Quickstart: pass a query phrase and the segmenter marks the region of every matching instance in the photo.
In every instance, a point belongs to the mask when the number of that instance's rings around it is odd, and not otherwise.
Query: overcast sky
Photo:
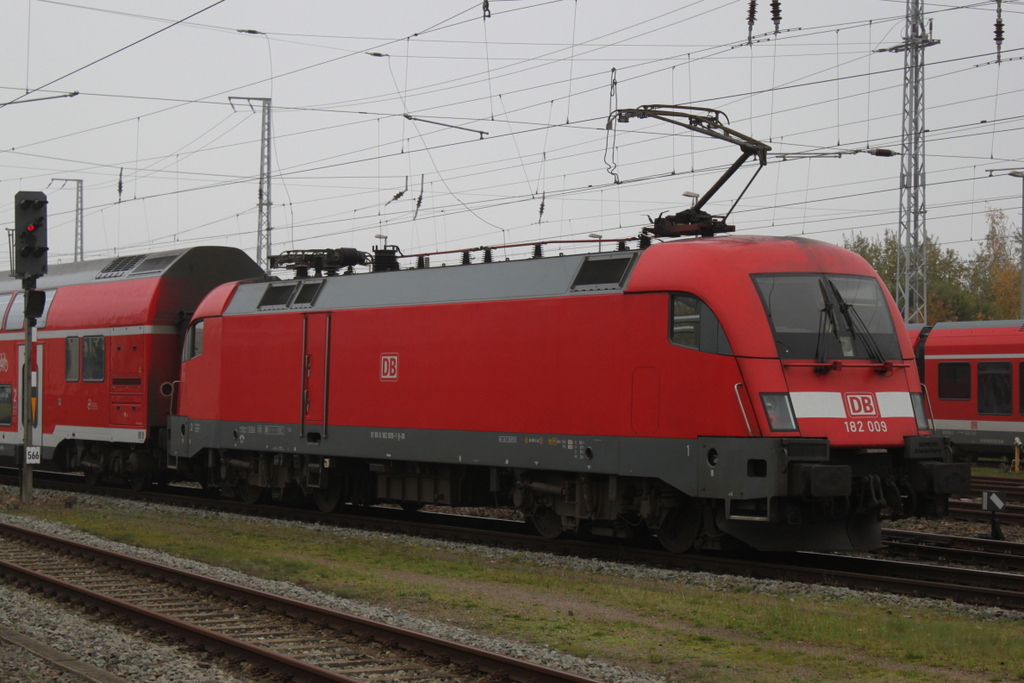
[[[772,145],[768,163],[728,219],[742,234],[803,235],[837,243],[854,234],[874,236],[898,227],[900,157],[870,157],[866,148],[900,149],[904,55],[881,51],[902,42],[904,0],[784,0],[777,34],[768,0],[759,0],[749,45],[748,1],[464,0],[293,0],[287,3],[264,0],[72,0],[6,0],[0,29],[0,114],[0,213],[11,228],[15,192],[41,189],[50,197],[50,262],[72,260],[75,186],[55,179],[83,179],[85,258],[139,253],[196,244],[238,245],[255,257],[261,122],[259,101],[230,98],[272,99],[272,251],[347,246],[369,250],[382,234],[408,254],[599,234],[607,238],[631,238],[654,216],[689,206],[685,192],[704,192],[739,155],[738,148],[659,121],[635,120],[605,130],[611,109],[673,103],[719,109],[734,129]],[[1005,39],[998,64],[994,36],[997,2],[925,3],[937,44],[926,49],[927,229],[938,241],[969,254],[986,231],[985,211],[1002,208],[1016,230],[1021,224],[1022,181],[1005,173],[1024,166],[1024,3],[1004,0]],[[726,214],[757,166],[751,160],[706,208]]]

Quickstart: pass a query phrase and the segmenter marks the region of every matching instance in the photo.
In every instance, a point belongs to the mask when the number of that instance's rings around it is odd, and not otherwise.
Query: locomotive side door
[[[309,443],[317,443],[326,436],[327,417],[330,325],[330,313],[309,313],[304,315],[303,326],[303,354],[301,392],[302,436]]]

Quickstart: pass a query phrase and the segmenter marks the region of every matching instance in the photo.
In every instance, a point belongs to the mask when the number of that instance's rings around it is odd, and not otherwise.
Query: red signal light
[[[33,223],[30,223],[30,224],[26,226],[26,231],[32,233],[30,232],[34,232],[37,230],[37,226]]]

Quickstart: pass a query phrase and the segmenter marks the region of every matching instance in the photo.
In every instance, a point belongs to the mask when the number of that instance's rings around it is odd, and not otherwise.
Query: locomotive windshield
[[[818,273],[756,274],[752,276],[760,295],[772,328],[779,356],[783,359],[810,359],[822,362],[850,359],[862,359],[880,362],[900,359],[900,348],[887,302],[877,281],[870,277]]]

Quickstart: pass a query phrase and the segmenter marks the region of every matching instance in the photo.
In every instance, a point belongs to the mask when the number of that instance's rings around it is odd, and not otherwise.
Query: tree
[[[968,286],[968,266],[955,250],[948,248],[944,249],[930,237],[926,244],[926,257],[929,323],[945,320],[972,319],[978,317],[977,303]],[[870,238],[860,235],[844,238],[843,246],[865,258],[875,268],[895,299],[896,285],[897,259],[899,248],[896,232],[887,229],[882,236]]]
[[[989,228],[983,241],[973,255],[966,259],[950,248],[943,248],[929,237],[926,246],[928,305],[928,322],[932,324],[943,321],[997,319],[1015,319],[1019,317],[1021,296],[1021,237],[1011,230],[1005,213],[997,208],[985,212]],[[897,254],[899,250],[896,233],[887,229],[881,237],[852,236],[843,240],[844,247],[861,255],[875,268],[891,292],[895,296]]]
[[[978,302],[981,319],[1014,319],[1019,317],[1021,288],[1020,258],[1021,248],[1019,236],[1011,233],[1005,213],[998,209],[991,209],[986,213],[989,229],[984,240],[968,265],[968,280],[972,293]]]

